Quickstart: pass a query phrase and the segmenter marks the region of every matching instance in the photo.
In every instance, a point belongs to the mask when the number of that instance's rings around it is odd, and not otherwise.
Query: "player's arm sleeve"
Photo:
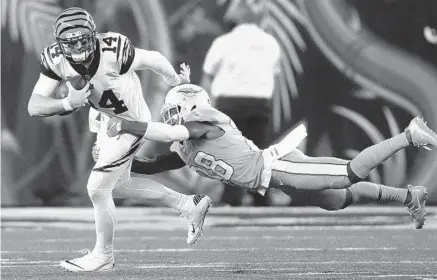
[[[203,70],[204,74],[210,76],[214,76],[216,73],[221,62],[222,58],[222,54],[223,48],[220,47],[221,41],[220,37],[216,39],[215,39],[207,52],[203,65]]]
[[[147,69],[151,70],[162,77],[165,82],[171,86],[175,86],[179,84],[181,80],[179,76],[176,72],[171,64],[164,55],[156,51],[150,51],[138,48],[134,49],[136,54],[131,66],[131,69],[136,70],[143,70]]]
[[[43,117],[55,115],[60,113],[65,112],[65,110],[61,100],[52,98],[51,96],[56,88],[59,84],[59,81],[51,78],[41,73],[38,80],[35,85],[31,96],[28,103],[28,112],[30,116],[38,116]]]
[[[139,174],[151,175],[167,171],[172,170],[178,169],[184,167],[186,164],[180,157],[177,152],[171,152],[171,153],[159,155],[153,159],[144,158],[140,157],[135,157],[132,164],[131,171],[132,172]]]
[[[200,122],[187,122],[183,125],[174,125],[172,126],[167,124],[156,122],[149,122],[147,123],[123,120],[121,124],[121,133],[127,133],[132,134],[141,137],[143,137],[148,140],[160,142],[165,142],[184,141],[190,139],[197,139],[202,138],[206,135],[209,130],[209,126]]]
[[[136,136],[143,137],[148,140],[160,142],[164,142],[183,141],[188,139],[190,135],[188,130],[185,126],[181,125],[177,125],[173,126],[167,124],[156,122],[150,122],[146,123],[133,121],[123,120],[121,123],[121,133],[128,133]]]

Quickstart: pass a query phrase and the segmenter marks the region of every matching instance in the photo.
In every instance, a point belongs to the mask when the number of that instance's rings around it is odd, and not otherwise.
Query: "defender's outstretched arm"
[[[113,137],[122,133],[127,133],[153,141],[162,142],[184,141],[190,139],[194,139],[205,138],[210,129],[210,125],[198,122],[188,122],[183,125],[174,125],[172,126],[167,124],[156,122],[146,122],[148,123],[124,120],[113,118],[107,124],[108,132],[107,130],[108,136]]]

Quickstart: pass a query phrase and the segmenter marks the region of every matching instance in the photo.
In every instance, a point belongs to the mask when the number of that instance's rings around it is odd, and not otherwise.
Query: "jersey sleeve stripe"
[[[41,73],[50,78],[58,81],[62,80],[50,67],[49,62],[48,64],[45,52],[48,50],[46,48],[41,54],[40,71]]]
[[[126,54],[127,48],[127,43],[128,45],[127,39],[124,43],[122,55],[122,58],[124,58]]]
[[[55,80],[60,81],[63,79],[61,78],[50,69],[48,69],[44,67],[41,64],[41,73],[46,76],[50,78]]]
[[[46,48],[44,51],[44,56],[49,58],[50,61],[53,65],[53,61],[50,54],[49,49],[49,48]],[[50,48],[52,48],[54,46],[53,44]]]
[[[45,67],[47,68],[49,67],[46,59],[45,52],[45,48],[41,53],[40,59],[40,63]]]
[[[116,59],[118,62],[120,52],[121,42],[122,38],[121,40],[121,36],[119,36],[118,39],[117,51],[116,55]]]
[[[134,59],[135,55],[135,49],[132,44],[127,38],[126,40],[123,48],[122,59],[122,63],[120,71],[120,75],[127,73]]]

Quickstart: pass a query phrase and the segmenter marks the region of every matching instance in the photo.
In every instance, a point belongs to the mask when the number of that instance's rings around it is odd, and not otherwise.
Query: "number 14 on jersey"
[[[120,114],[125,112],[129,110],[128,109],[125,105],[123,100],[118,99],[114,92],[111,90],[105,90],[103,92],[99,102],[98,101],[98,106],[101,108],[108,109],[112,109],[114,114]],[[91,106],[97,109],[95,105],[94,104],[90,102]]]

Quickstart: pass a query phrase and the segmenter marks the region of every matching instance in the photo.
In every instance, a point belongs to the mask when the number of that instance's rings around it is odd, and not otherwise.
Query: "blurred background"
[[[363,148],[403,131],[412,117],[419,115],[425,118],[432,129],[437,129],[437,35],[433,29],[437,27],[437,3],[433,0],[307,0],[268,0],[260,27],[276,38],[281,50],[279,75],[271,101],[269,136],[262,139],[253,139],[255,143],[267,139],[269,144],[277,141],[297,124],[306,123],[309,135],[302,148],[308,155],[352,158]],[[86,182],[93,163],[91,151],[96,135],[89,132],[87,108],[67,117],[31,118],[27,112],[27,102],[39,74],[39,54],[44,46],[54,41],[51,24],[63,9],[73,6],[83,7],[93,15],[99,32],[114,31],[128,36],[137,47],[160,51],[171,61],[176,69],[182,61],[192,66],[192,83],[201,83],[203,65],[207,52],[215,38],[232,30],[236,24],[224,19],[225,12],[232,6],[232,1],[206,0],[1,0],[2,41],[1,113],[1,206],[82,206],[91,205],[86,192]],[[402,188],[409,184],[425,184],[430,190],[429,203],[437,203],[437,151],[427,151],[410,148],[398,153],[370,175],[368,180]],[[270,191],[264,200],[243,192],[234,195],[239,198],[230,200],[221,183],[200,177],[188,168],[148,177],[171,188],[186,193],[206,193],[212,197],[215,204],[244,205],[294,205],[293,201],[281,193]],[[154,120],[160,120],[159,113],[167,87],[158,76],[149,71],[140,72],[144,96],[152,112]],[[164,144],[147,143],[139,153],[150,157],[169,148]],[[116,205],[150,205],[145,201],[137,201],[133,198],[118,198]]]

